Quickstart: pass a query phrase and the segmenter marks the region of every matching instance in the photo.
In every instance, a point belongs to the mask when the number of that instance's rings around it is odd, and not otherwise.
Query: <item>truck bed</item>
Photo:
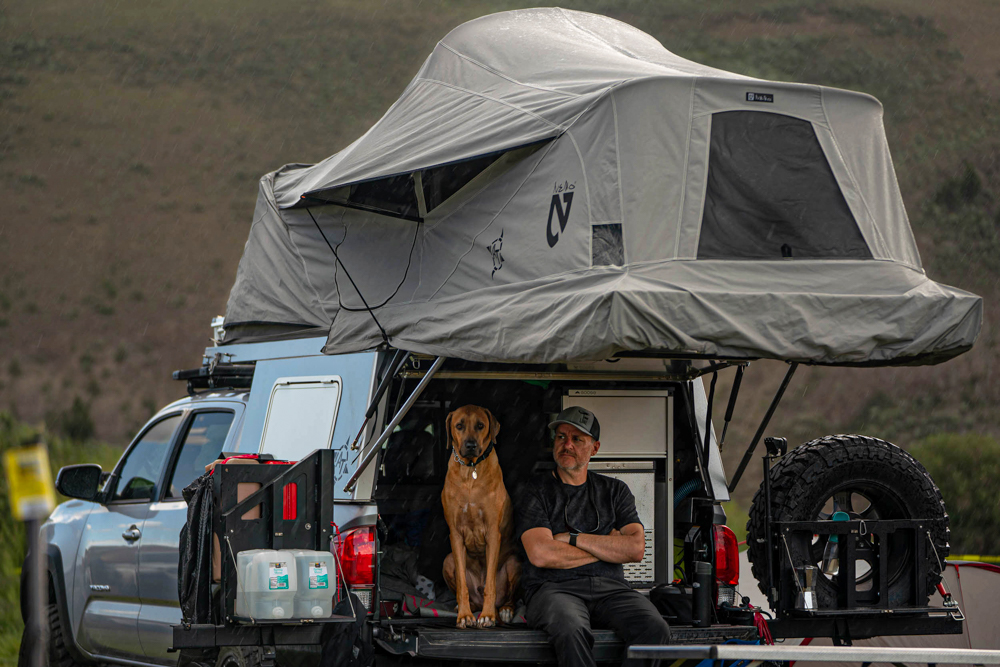
[[[383,650],[396,655],[407,654],[423,658],[507,662],[555,662],[555,658],[544,632],[523,627],[511,627],[465,630],[454,628],[454,619],[430,619],[420,618],[383,620],[377,628],[376,642]],[[731,639],[756,640],[758,636],[754,626],[715,625],[707,628],[697,628],[689,626],[670,626],[674,644],[708,644],[721,643]],[[625,645],[609,630],[595,630],[594,656],[597,661],[620,661],[624,656]]]

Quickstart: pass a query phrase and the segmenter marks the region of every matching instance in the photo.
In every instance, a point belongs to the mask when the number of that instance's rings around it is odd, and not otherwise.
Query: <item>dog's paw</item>
[[[484,610],[484,611],[480,613],[477,624],[479,628],[488,628],[496,625],[496,616],[495,612],[488,612]]]
[[[476,627],[477,622],[470,610],[459,610],[456,623],[456,627],[461,628],[471,628]]]
[[[512,621],[514,616],[514,612],[513,608],[508,606],[503,606],[499,611],[499,617],[501,622],[508,624]]]

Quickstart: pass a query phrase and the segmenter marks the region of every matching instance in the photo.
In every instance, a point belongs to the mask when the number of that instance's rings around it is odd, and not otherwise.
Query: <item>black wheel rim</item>
[[[837,510],[847,512],[851,521],[865,521],[903,519],[912,518],[904,502],[893,490],[882,484],[871,480],[852,480],[836,486],[812,513],[816,520],[829,521]],[[887,540],[887,584],[891,585],[904,575],[912,558],[912,545],[902,532],[891,534]],[[855,585],[858,591],[870,590],[874,582],[874,573],[862,556],[870,555],[878,549],[877,539],[870,534],[854,536],[857,553]],[[825,580],[831,587],[836,586],[836,578],[823,572],[823,555],[829,539],[824,535],[814,535],[809,548],[809,560],[819,568],[821,581]]]

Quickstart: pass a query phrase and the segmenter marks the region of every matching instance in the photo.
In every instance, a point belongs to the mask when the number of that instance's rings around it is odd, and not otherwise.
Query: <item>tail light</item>
[[[373,594],[375,575],[376,541],[375,526],[368,526],[347,531],[340,536],[337,553],[342,569],[344,581],[349,591],[357,596],[370,615],[373,608]]]
[[[737,540],[735,535],[731,529],[724,525],[714,525],[714,531],[717,604],[729,603],[735,605],[737,598],[736,591],[739,581],[739,553]]]
[[[345,582],[348,587],[365,586],[373,586],[375,569],[375,526],[370,526],[350,530],[341,535],[338,551]]]

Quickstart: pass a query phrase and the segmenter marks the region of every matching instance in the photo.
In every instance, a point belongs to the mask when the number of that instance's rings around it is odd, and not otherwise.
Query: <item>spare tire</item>
[[[935,549],[927,548],[925,565],[927,576],[920,590],[913,594],[914,550],[911,533],[899,530],[888,538],[888,594],[890,607],[897,607],[914,600],[917,605],[923,606],[941,578],[941,565],[949,552],[948,518],[940,491],[922,465],[900,448],[883,440],[859,435],[836,435],[817,439],[793,449],[770,469],[772,521],[813,521],[830,519],[834,511],[846,511],[852,520],[899,519],[932,519],[928,526]],[[811,540],[801,534],[789,538],[787,551],[784,541],[775,541],[773,558],[793,561],[795,567],[811,564],[820,568],[816,589],[819,608],[837,608],[837,591],[833,577],[822,574],[823,554],[827,541],[826,536],[813,536]],[[767,566],[767,544],[765,532],[765,495],[763,484],[754,497],[747,525],[748,556],[761,591],[768,597],[773,584]],[[872,589],[872,574],[865,563],[858,561],[857,590]],[[872,538],[858,538],[858,548],[874,548]]]

